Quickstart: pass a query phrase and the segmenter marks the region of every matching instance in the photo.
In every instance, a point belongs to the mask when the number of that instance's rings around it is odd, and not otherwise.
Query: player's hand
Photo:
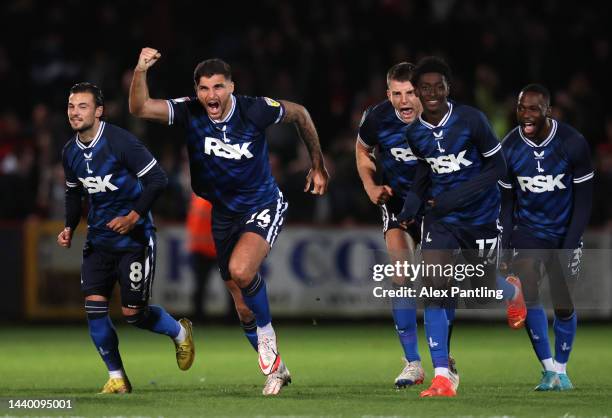
[[[365,188],[366,192],[372,203],[376,205],[380,205],[385,204],[389,200],[392,195],[393,197],[393,192],[390,186],[386,185],[370,185]]]
[[[407,230],[409,226],[415,223],[417,221],[414,219],[409,219],[411,220],[403,221],[399,222],[400,226],[405,230]]]
[[[57,241],[58,245],[59,245],[66,248],[70,248],[71,246],[71,241],[73,232],[71,228],[70,227],[66,227],[58,234]]]
[[[415,222],[421,210],[423,203],[417,194],[411,191],[406,194],[401,212],[397,216],[398,221],[402,227],[406,228]]]
[[[132,210],[128,215],[124,216],[120,216],[115,218],[105,225],[115,232],[123,235],[126,234],[132,230],[140,217],[137,212]]]
[[[314,168],[310,169],[306,177],[306,184],[303,192],[309,192],[316,195],[322,195],[326,192],[329,179],[329,175],[326,168],[323,166],[320,168]]]
[[[152,66],[161,58],[161,54],[156,49],[145,47],[141,51],[135,70],[138,71],[146,71]]]
[[[407,229],[408,227],[416,222],[416,218],[409,218],[411,219],[404,220],[400,220],[400,226],[402,226],[402,228]],[[436,207],[436,203],[434,199],[431,199],[426,202],[425,214],[426,213],[435,207]],[[407,208],[406,204],[406,202],[402,211],[399,216],[401,218],[403,214],[405,209]]]

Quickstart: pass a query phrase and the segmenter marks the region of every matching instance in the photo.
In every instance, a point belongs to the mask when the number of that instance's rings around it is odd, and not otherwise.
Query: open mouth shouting
[[[220,102],[217,100],[210,100],[206,102],[206,107],[209,115],[214,119],[219,119],[221,116],[221,109]]]
[[[399,111],[400,117],[401,115],[402,120],[407,121],[411,121],[415,119],[416,113],[412,107],[401,107]]]
[[[526,136],[531,137],[535,135],[536,131],[536,124],[530,121],[526,121],[524,122],[523,122],[521,127],[522,127],[523,132]]]

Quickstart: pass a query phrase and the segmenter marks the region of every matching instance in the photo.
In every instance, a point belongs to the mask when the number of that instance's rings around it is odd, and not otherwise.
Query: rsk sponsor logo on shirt
[[[119,188],[111,183],[112,173],[103,177],[99,176],[82,178],[78,178],[87,190],[89,194],[93,194],[101,192],[114,191]]]
[[[433,171],[438,174],[445,174],[454,172],[460,170],[464,166],[466,167],[472,165],[472,162],[465,158],[466,150],[462,150],[458,155],[452,154],[435,157],[426,158],[426,160],[429,164],[432,170]]]
[[[247,142],[239,144],[228,144],[216,138],[210,137],[205,137],[204,146],[204,154],[212,155],[223,158],[239,160],[244,156],[248,159],[253,158],[253,154],[247,149],[252,142]]]
[[[535,193],[540,193],[553,191],[557,188],[561,190],[567,187],[561,182],[565,174],[560,174],[555,176],[551,175],[538,175],[533,177],[521,176],[516,177],[522,191],[529,191]]]
[[[412,152],[410,148],[393,148],[389,151],[397,161],[405,162],[418,160],[417,159]]]

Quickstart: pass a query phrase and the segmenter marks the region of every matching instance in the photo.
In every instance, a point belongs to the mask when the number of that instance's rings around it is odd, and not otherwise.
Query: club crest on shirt
[[[265,102],[270,106],[275,107],[280,107],[280,103],[279,102],[267,97],[264,97]]]

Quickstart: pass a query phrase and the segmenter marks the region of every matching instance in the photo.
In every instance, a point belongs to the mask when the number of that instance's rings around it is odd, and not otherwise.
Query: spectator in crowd
[[[202,321],[205,317],[206,288],[211,271],[217,266],[216,261],[216,253],[211,224],[211,215],[212,205],[204,199],[199,197],[192,193],[186,223],[188,238],[187,244],[190,257],[190,261],[194,275],[195,283],[195,290],[193,293],[193,302],[194,312],[192,316],[195,320]]]

